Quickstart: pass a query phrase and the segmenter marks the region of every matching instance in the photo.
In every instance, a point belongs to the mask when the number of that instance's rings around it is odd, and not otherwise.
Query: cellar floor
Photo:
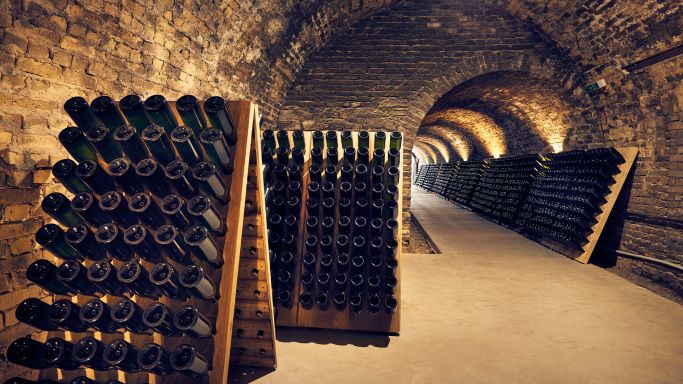
[[[402,292],[401,335],[397,336],[297,329],[278,329],[278,367],[277,371],[239,370],[231,371],[231,382],[288,383],[596,383],[683,383],[683,307],[598,267],[580,264],[420,189],[413,189],[412,211],[442,254],[404,254],[402,261]]]

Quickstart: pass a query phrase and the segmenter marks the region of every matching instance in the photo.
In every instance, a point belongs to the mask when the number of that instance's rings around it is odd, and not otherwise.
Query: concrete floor
[[[231,372],[231,382],[284,383],[545,383],[683,383],[683,307],[595,266],[580,264],[417,188],[412,195],[412,211],[442,253],[431,255],[405,254],[402,260],[401,336],[392,336],[298,329],[278,329],[278,369],[273,372],[245,370]]]

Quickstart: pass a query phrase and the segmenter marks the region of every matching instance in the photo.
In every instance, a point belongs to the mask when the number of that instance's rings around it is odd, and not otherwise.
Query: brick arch
[[[472,141],[459,129],[461,128],[454,124],[447,125],[435,123],[435,124],[422,126],[421,129],[424,134],[431,134],[441,138],[450,144],[452,156],[453,156],[452,161],[459,160],[467,160],[473,155],[475,155],[477,151],[473,146]]]
[[[429,145],[436,150],[438,157],[438,162],[448,162],[453,160],[453,147],[451,143],[440,136],[429,133],[426,133],[420,137],[420,140]]]

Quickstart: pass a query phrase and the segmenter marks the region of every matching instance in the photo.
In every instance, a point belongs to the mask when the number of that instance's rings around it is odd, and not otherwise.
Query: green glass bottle
[[[69,99],[64,103],[64,108],[67,113],[76,124],[84,133],[90,129],[103,124],[96,116],[91,109],[86,100],[82,97],[77,96]]]
[[[385,149],[386,141],[386,135],[383,131],[379,131],[375,133],[374,149],[380,149],[384,150]]]
[[[41,208],[54,219],[63,225],[67,227],[73,226],[82,222],[83,220],[71,207],[71,202],[66,196],[58,192],[53,192],[46,196],[41,203]]]
[[[148,114],[156,125],[163,127],[164,131],[169,134],[173,129],[179,125],[178,121],[172,111],[170,106],[164,96],[160,95],[153,95],[146,99],[143,105]]]
[[[282,148],[291,148],[290,143],[288,132],[284,130],[279,130],[277,133],[277,138],[278,146]]]
[[[219,167],[224,174],[231,174],[234,169],[232,158],[226,141],[221,130],[214,128],[207,128],[200,135],[200,141],[203,146],[209,160],[214,164]]]
[[[164,129],[161,126],[153,124],[144,129],[142,135],[144,141],[156,160],[165,166],[176,159],[175,148]]]
[[[199,162],[192,169],[192,174],[194,178],[200,182],[203,189],[213,197],[223,204],[227,204],[230,200],[230,191],[225,184],[217,174],[216,167],[212,164],[204,162]]]
[[[353,139],[352,132],[348,130],[346,130],[341,133],[342,148],[345,149],[351,147],[353,147]]]
[[[80,162],[88,160],[97,161],[97,153],[94,147],[86,138],[81,130],[78,127],[70,126],[61,131],[58,136],[60,142],[73,158]]]
[[[327,131],[325,135],[326,140],[326,144],[329,151],[330,148],[337,148],[338,146],[337,133],[336,131]]]
[[[108,96],[99,96],[91,102],[91,108],[93,112],[104,124],[112,133],[117,128],[128,123],[124,116],[112,98]]]
[[[110,191],[116,190],[116,185],[111,177],[101,168],[97,162],[91,161],[80,162],[76,167],[75,174],[84,182],[96,193],[100,196]]]
[[[360,131],[358,134],[358,148],[369,148],[370,144],[369,143],[369,133],[366,131]]]
[[[212,126],[212,127],[220,129],[223,133],[229,145],[233,145],[236,143],[237,139],[236,125],[229,114],[225,100],[217,95],[209,98],[204,102],[204,110]]]
[[[202,131],[208,127],[208,123],[204,120],[198,100],[194,95],[186,95],[179,98],[176,102],[176,108],[184,124],[192,129],[196,137],[199,137]]]
[[[394,149],[399,150],[401,149],[402,138],[402,134],[399,132],[395,131],[390,134],[390,149]]]
[[[113,136],[116,141],[122,149],[125,154],[131,162],[136,163],[151,156],[148,148],[135,128],[131,125],[122,125],[115,129]]]
[[[136,168],[128,159],[120,158],[109,163],[108,166],[109,173],[113,178],[116,184],[128,195],[133,195],[145,191],[144,184],[136,174]]]
[[[194,130],[186,126],[177,126],[171,133],[170,137],[181,158],[186,162],[192,166],[197,163],[203,160],[203,155],[202,148],[197,141]]]
[[[266,130],[264,131],[263,132],[263,144],[264,148],[268,148],[273,153],[275,153],[276,149],[275,135],[273,131],[271,130]]]
[[[73,160],[65,159],[59,161],[53,166],[52,170],[53,176],[66,187],[71,193],[76,194],[83,192],[93,192],[75,173],[77,165]]]
[[[83,256],[79,252],[66,242],[64,229],[55,224],[45,224],[36,233],[35,238],[36,242],[47,249],[53,254],[63,260],[83,260]]]
[[[316,148],[324,149],[324,135],[322,131],[321,131],[315,130],[317,131],[313,131],[312,136],[313,143],[313,147]]]
[[[303,167],[304,161],[304,151],[301,147],[297,146],[296,146],[292,149],[291,154],[292,158],[295,164],[296,164],[301,167]]]
[[[93,145],[102,158],[107,162],[110,162],[117,158],[123,157],[123,152],[121,148],[114,139],[110,131],[103,125],[101,125],[91,128],[85,132],[85,136]]]
[[[121,99],[119,103],[119,107],[131,125],[135,127],[136,131],[141,135],[143,130],[147,127],[152,124],[152,120],[144,109],[142,99],[137,95],[128,95]]]
[[[390,148],[388,152],[388,158],[390,166],[399,166],[400,162],[400,152],[399,150],[394,148]]]
[[[294,147],[298,147],[305,151],[306,149],[305,141],[304,136],[304,131],[302,130],[297,130],[292,133],[292,137],[294,145]]]

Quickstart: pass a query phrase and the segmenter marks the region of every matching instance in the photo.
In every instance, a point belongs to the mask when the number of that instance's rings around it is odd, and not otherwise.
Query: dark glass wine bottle
[[[346,149],[347,148],[353,148],[353,136],[351,131],[347,130],[343,131],[342,130],[341,136],[342,148]]]
[[[123,157],[123,151],[115,139],[114,141],[113,133],[103,125],[99,125],[88,129],[84,134],[86,138],[94,147],[102,159],[104,159],[107,163],[117,158]]]
[[[48,313],[49,319],[63,329],[78,333],[87,331],[88,325],[80,320],[79,315],[81,308],[77,305],[66,299],[61,299],[54,302],[50,307]]]
[[[104,358],[106,363],[110,366],[125,372],[130,373],[139,372],[141,369],[137,361],[138,349],[121,338],[106,345],[104,352]]]
[[[99,195],[102,195],[110,191],[116,190],[116,185],[108,174],[99,166],[97,162],[91,161],[85,161],[78,164],[75,171],[76,176],[86,183],[90,189]]]
[[[171,354],[170,362],[173,368],[177,371],[194,378],[198,378],[207,375],[211,367],[208,360],[191,346],[187,344],[182,344],[175,348]]]
[[[111,308],[99,299],[92,299],[83,305],[79,314],[80,321],[99,331],[106,333],[114,333],[120,327],[110,317]],[[81,364],[88,365],[85,361],[81,361]]]
[[[97,228],[95,235],[97,242],[101,244],[109,253],[115,259],[126,262],[132,260],[135,255],[133,249],[125,243],[123,230],[120,229],[116,224],[108,223]]]
[[[139,193],[131,197],[129,204],[129,209],[136,214],[139,220],[151,228],[158,228],[166,224],[167,224],[167,218],[149,194],[143,193]]]
[[[150,125],[143,130],[142,135],[144,142],[153,156],[155,160],[164,165],[164,166],[177,159],[175,148],[168,135],[164,130],[164,128],[158,125]]]
[[[294,147],[297,147],[303,150],[305,150],[305,146],[304,131],[302,130],[296,130],[292,132],[292,139]]]
[[[362,311],[362,296],[360,292],[357,292],[350,295],[349,300],[349,304],[351,311],[358,313]]]
[[[339,215],[342,216],[350,216],[351,214],[351,200],[347,198],[341,197],[343,198],[340,198],[338,203],[339,209]]]
[[[93,112],[87,102],[83,97],[77,96],[67,100],[64,105],[64,109],[71,118],[82,131],[85,132],[90,128],[102,125],[102,123]]]
[[[402,135],[400,132],[393,131],[390,135],[390,149],[394,149],[398,151],[401,149]]]
[[[143,311],[138,304],[129,299],[123,299],[117,303],[111,308],[110,317],[114,323],[116,323],[118,327],[123,328],[135,334],[142,334],[147,332],[149,328],[143,321]]]
[[[304,309],[311,309],[313,305],[314,301],[312,293],[309,291],[305,291],[301,293],[299,297],[299,301],[301,305]]]
[[[290,152],[291,152],[289,148],[287,147],[278,147],[276,150],[276,156],[278,164],[285,166],[288,164]]]
[[[86,258],[92,260],[102,260],[106,258],[107,254],[105,249],[102,245],[98,243],[93,232],[86,226],[82,224],[79,224],[68,228],[64,235],[65,241],[79,252],[82,255]]]
[[[285,216],[284,221],[285,226],[284,227],[285,231],[290,234],[294,236],[296,236],[298,233],[299,222],[297,217],[293,214],[290,214]]]
[[[196,136],[198,137],[202,131],[208,127],[208,123],[204,119],[198,99],[192,95],[185,95],[176,100],[175,106],[184,124],[192,129]]]
[[[155,285],[168,297],[175,300],[185,301],[190,297],[184,287],[180,283],[178,274],[173,266],[168,263],[163,262],[154,265],[149,274],[149,279],[151,283]]]
[[[287,131],[283,130],[279,130],[276,134],[277,143],[279,148],[286,148],[291,149],[290,141],[289,136]]]
[[[264,130],[262,139],[264,148],[270,149],[269,150],[273,153],[275,153],[276,149],[275,135],[273,130]]]
[[[198,257],[199,259],[207,262],[218,269],[223,265],[223,255],[219,253],[218,245],[211,235],[206,227],[202,226],[193,226],[184,233],[184,242],[189,245],[194,255]]]
[[[170,135],[171,139],[181,158],[190,165],[194,165],[203,160],[203,152],[192,129],[186,126],[179,126],[174,128]]]
[[[41,359],[46,362],[52,367],[58,368],[64,370],[74,370],[80,368],[80,363],[73,359],[72,353],[74,345],[70,342],[58,337],[54,337],[47,340],[43,346],[41,353]]]
[[[165,252],[172,259],[184,265],[190,264],[192,261],[190,255],[190,251],[189,247],[185,242],[181,233],[174,225],[163,225],[158,228],[154,234],[154,238],[157,244],[161,245]]]
[[[144,192],[144,185],[136,173],[135,168],[127,159],[119,158],[109,163],[109,172],[118,186],[127,194],[132,195],[137,193]]]
[[[136,163],[143,159],[151,157],[151,153],[150,152],[138,131],[132,125],[124,125],[117,127],[113,134],[114,139],[122,149],[126,156],[131,162]]]
[[[179,125],[177,120],[170,106],[164,96],[160,95],[153,95],[146,99],[143,105],[148,115],[156,125],[163,127],[164,131],[169,134],[173,129]]]
[[[348,277],[346,273],[345,274],[345,270],[340,272],[339,269],[338,270],[335,279],[334,278],[335,290],[338,292],[345,291],[348,286]],[[348,255],[343,254],[346,256],[345,259],[348,265]],[[340,263],[338,261],[338,268],[339,268]]]
[[[373,294],[377,294],[379,291],[381,279],[378,275],[374,274],[377,273],[378,269],[381,265],[382,260],[378,258],[375,258],[370,260],[369,266],[371,275],[367,278],[367,285],[368,293]]]
[[[15,316],[18,321],[32,326],[38,329],[46,331],[52,331],[58,328],[57,324],[51,321],[48,315],[49,311],[50,305],[37,298],[29,298],[22,301],[17,307],[15,311]]]
[[[398,267],[398,260],[394,258],[388,258],[386,261],[386,269],[385,273],[387,277],[396,277],[396,271]]]
[[[224,204],[227,204],[230,200],[230,192],[218,174],[215,165],[204,162],[200,162],[192,167],[192,176],[201,183],[202,189],[208,193],[214,198]]]
[[[291,154],[294,164],[295,164],[301,168],[303,168],[304,162],[304,150],[300,147],[297,146],[292,149]]]
[[[214,327],[210,320],[202,314],[199,311],[195,306],[187,305],[180,308],[175,312],[174,319],[174,325],[185,334],[195,338],[210,338],[214,333]]]
[[[385,153],[384,149],[380,148],[378,148],[374,150],[373,155],[373,163],[375,167],[379,166],[383,167],[385,163]]]
[[[204,225],[215,233],[221,235],[225,233],[227,229],[216,206],[212,204],[211,200],[208,197],[199,195],[192,198],[188,203],[188,211],[190,215],[196,218],[196,220],[201,221]]]
[[[44,259],[39,259],[30,264],[27,268],[26,273],[27,279],[37,285],[53,294],[60,295],[73,295],[77,292],[72,288],[59,281],[57,277],[57,268],[51,261]]]
[[[98,207],[106,216],[108,222],[112,221],[125,228],[138,224],[138,218],[129,208],[129,203],[119,192],[111,191],[103,195],[99,202]]]
[[[208,97],[204,103],[204,110],[212,127],[219,129],[222,131],[229,145],[234,145],[237,140],[237,127],[231,117],[224,99],[218,96]]]
[[[326,163],[329,165],[334,165],[336,166],[339,162],[339,153],[338,148],[334,147],[327,149],[327,154],[326,152],[327,158]]]
[[[356,166],[355,171],[355,184],[357,185],[361,184],[365,185],[368,181],[368,169],[365,165],[361,164],[360,164]]]
[[[139,351],[137,355],[137,361],[139,366],[145,371],[161,376],[169,375],[175,372],[170,363],[170,353],[158,344],[154,343],[150,343],[143,346]]]
[[[392,148],[388,150],[388,161],[390,166],[397,167],[400,165],[400,153],[398,149]]]
[[[185,230],[192,226],[194,222],[193,218],[187,210],[187,206],[184,199],[177,195],[167,195],[161,202],[161,209],[163,213],[167,215],[171,223],[172,224],[181,229]]]
[[[160,252],[153,238],[153,234],[148,231],[147,228],[142,225],[136,224],[138,225],[133,225],[126,229],[124,233],[124,241],[130,246],[141,259],[151,262],[157,261],[161,259],[163,253]]]
[[[386,221],[387,237],[389,239],[398,239],[398,222],[397,220],[392,218],[393,219],[389,219]]]
[[[44,369],[49,367],[49,364],[41,358],[41,356],[44,344],[40,342],[27,337],[22,337],[15,340],[6,348],[5,356],[10,363],[15,364],[34,369]]]
[[[368,295],[368,308],[370,313],[377,313],[379,310],[381,306],[381,299],[379,295],[375,293]]]
[[[312,132],[313,147],[316,148],[323,149],[324,147],[324,135],[322,131],[317,131],[317,130]]]
[[[199,136],[200,141],[203,146],[209,161],[219,167],[224,174],[230,174],[233,172],[234,168],[232,157],[226,141],[223,134],[219,129],[214,128],[210,128],[202,131]]]
[[[366,147],[359,147],[357,150],[357,163],[356,161],[357,166],[359,165],[363,165],[367,167],[369,164],[369,149]]]
[[[368,148],[369,146],[369,133],[366,131],[359,131],[358,134],[358,148]]]
[[[63,147],[67,150],[70,155],[79,162],[88,160],[97,161],[98,159],[97,153],[94,147],[86,138],[82,131],[78,127],[70,126],[60,131],[58,138]]]
[[[376,218],[382,218],[383,216],[384,200],[380,199],[377,199],[372,201],[371,213],[371,217]]]
[[[196,265],[189,265],[182,270],[180,274],[180,283],[185,287],[189,289],[194,296],[205,300],[216,301],[218,293],[215,285],[200,266]]]
[[[324,311],[326,311],[329,307],[330,302],[329,301],[328,292],[324,291],[318,294],[315,299],[315,302],[318,306],[319,310]]]
[[[126,118],[135,128],[138,134],[142,134],[142,130],[153,123],[143,106],[143,103],[141,99],[138,95],[128,95],[120,99],[119,106]]]
[[[53,192],[46,196],[41,203],[42,210],[60,223],[68,227],[81,223],[83,220],[71,207],[71,203],[67,197],[61,193],[57,192]]]
[[[333,148],[338,148],[338,145],[337,132],[331,130],[326,132],[325,137],[326,144],[328,149]]]
[[[386,134],[381,131],[377,131],[379,132],[375,132],[374,143],[374,150],[380,149],[384,150],[384,149],[386,145]]]
[[[93,295],[96,293],[104,293],[99,287],[89,282],[87,278],[87,270],[83,265],[76,261],[64,261],[59,267],[57,271],[57,279],[62,283],[81,294],[88,295]]]
[[[384,185],[382,184],[373,184],[371,191],[371,198],[372,200],[381,199],[383,198],[384,189]]]
[[[396,313],[398,305],[398,303],[397,299],[393,296],[387,296],[385,299],[384,304],[384,308],[386,313],[388,314],[392,314]]]
[[[371,180],[373,184],[381,184],[383,183],[384,175],[384,167],[380,166],[374,166],[372,170],[372,175]]]
[[[338,232],[339,234],[343,234],[348,236],[350,233],[351,221],[349,217],[345,215],[344,216],[340,216],[337,223]]]
[[[74,359],[80,364],[98,371],[103,371],[108,369],[109,367],[104,358],[105,345],[100,341],[92,337],[83,337],[74,345],[72,355]]]
[[[156,285],[152,284],[149,279],[149,273],[141,264],[136,261],[129,261],[121,266],[118,271],[117,276],[118,281],[126,285],[129,290],[136,295],[153,299],[157,299],[161,296],[161,292]]]
[[[45,224],[36,232],[35,239],[38,244],[44,247],[54,255],[64,260],[73,260],[75,261],[82,260],[83,256],[66,241],[64,235],[65,233],[62,228],[55,224]]]
[[[117,269],[109,261],[98,261],[90,266],[88,269],[87,274],[88,281],[92,284],[96,285],[103,291],[114,296],[120,296],[131,291],[117,279]]]
[[[76,175],[76,169],[77,165],[73,160],[67,159],[62,159],[53,165],[52,172],[53,176],[69,191],[74,194],[85,192],[93,192],[88,185]]]
[[[397,186],[399,183],[399,174],[400,176],[399,168],[395,166],[392,166],[388,168],[387,173],[387,181],[390,185]]]
[[[143,315],[143,321],[146,326],[166,337],[179,336],[183,333],[176,328],[173,322],[173,313],[166,305],[156,302],[158,303],[153,303],[144,310]]]
[[[112,98],[108,96],[99,96],[92,101],[90,106],[93,112],[104,124],[112,132],[119,127],[126,124],[125,118]]]

